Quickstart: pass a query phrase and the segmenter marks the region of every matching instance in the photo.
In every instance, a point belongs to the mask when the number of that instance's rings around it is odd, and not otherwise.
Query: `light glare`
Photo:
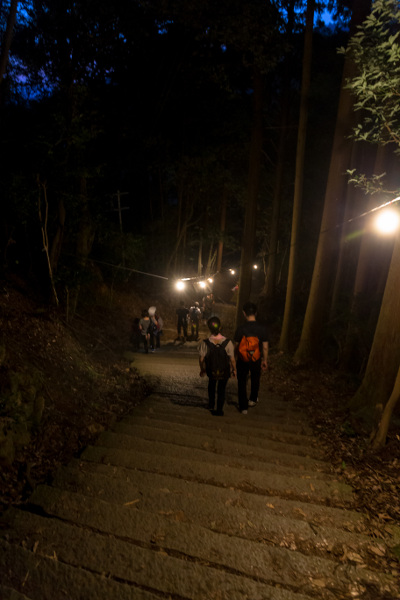
[[[398,229],[400,220],[398,211],[391,209],[387,209],[380,212],[377,217],[375,223],[375,227],[379,233],[389,235],[393,233]]]

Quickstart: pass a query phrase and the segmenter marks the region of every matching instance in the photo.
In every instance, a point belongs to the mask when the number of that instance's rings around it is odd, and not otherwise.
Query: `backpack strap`
[[[213,346],[220,346],[225,349],[230,340],[231,339],[226,338],[223,342],[219,344],[215,344],[209,340],[209,338],[205,339],[204,340],[204,341],[209,348]]]

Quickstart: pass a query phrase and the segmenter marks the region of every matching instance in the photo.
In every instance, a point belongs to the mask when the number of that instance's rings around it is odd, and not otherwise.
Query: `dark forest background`
[[[380,31],[363,30],[370,56],[361,58],[344,51],[372,10],[367,0],[328,3],[221,0],[94,1],[8,1],[0,4],[0,24],[3,34],[0,100],[1,180],[0,237],[2,278],[12,273],[26,280],[70,321],[81,302],[95,294],[96,286],[147,286],[170,294],[177,278],[190,278],[186,294],[193,300],[201,293],[196,283],[214,277],[213,290],[218,301],[238,303],[237,320],[244,301],[250,298],[259,304],[259,317],[270,324],[276,346],[300,365],[318,359],[354,377],[359,387],[350,406],[371,422],[372,443],[383,444],[399,393],[400,335],[399,271],[393,237],[374,236],[364,215],[393,197],[399,186],[395,140],[353,131],[364,118],[348,85],[375,56],[385,63],[382,40],[390,27],[394,36],[386,50],[394,53],[394,72],[398,67],[398,2],[387,2]],[[350,185],[347,170],[361,174]],[[387,122],[381,120],[375,129],[384,130]],[[330,22],[321,20],[329,7]],[[385,172],[387,184],[375,177]]]

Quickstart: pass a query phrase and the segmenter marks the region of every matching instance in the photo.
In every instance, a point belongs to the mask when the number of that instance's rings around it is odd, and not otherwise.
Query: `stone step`
[[[166,436],[161,430],[150,430],[152,435],[147,431],[148,439],[144,437],[145,432],[139,426],[129,430],[129,434],[119,431],[108,431],[101,434],[96,444],[104,447],[160,455],[170,459],[190,457],[193,461],[211,464],[218,464],[251,470],[266,470],[270,473],[274,472],[282,475],[297,476],[310,479],[329,479],[330,477],[327,473],[329,465],[321,462],[317,463],[303,457],[299,457],[282,453],[261,451],[244,446],[242,453],[240,446],[221,440],[205,440],[197,439],[200,448],[195,445],[195,439],[190,440],[190,432],[175,432]],[[167,439],[157,439],[157,432],[160,432],[158,437]]]
[[[251,407],[249,414],[256,418],[255,422],[260,426],[271,424],[282,425],[286,425],[296,431],[300,430],[305,431],[307,435],[313,433],[304,415],[304,411],[296,409],[290,403],[281,403],[278,408],[275,404],[270,404],[268,399],[262,398],[255,407]],[[203,394],[199,395],[193,395],[192,389],[190,396],[187,393],[182,396],[171,395],[170,393],[164,395],[152,394],[151,398],[147,398],[141,405],[143,407],[151,406],[154,410],[170,410],[190,417],[193,408],[205,408],[208,404],[208,396]],[[236,397],[227,392],[225,406],[227,410],[225,417],[229,419],[236,417],[242,420],[244,416],[239,413]]]
[[[79,522],[69,523],[17,510],[9,512],[11,531],[10,538],[19,533],[17,540],[23,537],[27,548],[35,548],[36,554],[57,557],[58,561],[95,572],[108,574],[117,579],[141,586],[146,585],[164,593],[191,598],[209,597],[212,590],[223,589],[232,593],[234,598],[255,598],[262,590],[262,586],[282,586],[289,590],[314,594],[318,592],[320,598],[329,598],[330,593],[346,593],[350,590],[357,592],[366,586],[377,586],[385,591],[394,590],[392,577],[371,570],[316,557],[310,557],[286,549],[268,546],[264,544],[215,533],[193,524],[188,525],[179,521],[173,522],[148,513],[145,520],[134,510],[126,510],[124,516],[104,503],[99,515],[90,502],[74,512]],[[224,578],[232,577],[232,573],[236,574],[237,585],[231,587]],[[222,575],[221,585],[214,585]],[[255,587],[255,597],[248,587]],[[66,539],[71,543],[65,544]]]
[[[266,508],[261,512],[237,505],[232,498],[230,503],[217,502],[210,504],[209,499],[196,497],[196,502],[189,496],[175,493],[168,488],[159,489],[130,486],[129,500],[121,501],[115,506],[107,500],[107,488],[103,489],[101,496],[95,494],[95,487],[92,487],[92,494],[76,492],[43,486],[38,487],[32,495],[30,502],[49,515],[84,526],[89,526],[97,530],[117,534],[119,528],[127,532],[130,527],[134,530],[145,522],[147,527],[161,527],[161,522],[172,522],[172,528],[177,523],[184,523],[186,527],[198,526],[205,530],[264,544],[273,544],[278,547],[299,551],[303,554],[338,560],[350,550],[359,554],[360,560],[365,565],[373,565],[374,551],[379,544],[366,535],[340,530],[299,519],[276,516],[271,520],[271,511]],[[91,479],[86,478],[86,490]],[[194,527],[192,535],[197,535]]]
[[[168,501],[177,503],[181,500],[193,505],[195,511],[198,500],[210,505],[215,512],[221,509],[223,515],[226,507],[233,507],[251,511],[271,522],[276,516],[309,522],[313,530],[317,527],[326,527],[361,533],[365,530],[364,517],[360,513],[350,510],[343,510],[330,505],[313,504],[297,500],[288,500],[272,495],[264,495],[211,485],[155,473],[138,470],[132,470],[117,466],[86,462],[74,458],[69,465],[58,470],[53,482],[54,487],[78,492],[93,497],[98,497],[110,503],[121,504],[138,503],[145,503],[146,494],[160,493],[168,495]]]
[[[26,560],[27,549],[32,552],[32,565],[40,564],[41,559],[52,557],[54,562],[74,568],[83,585],[87,571],[92,582],[93,575],[105,583],[110,581],[124,583],[131,587],[131,598],[140,598],[135,594],[138,588],[158,597],[162,594],[167,597],[191,600],[208,600],[219,597],[240,600],[247,598],[254,600],[311,600],[305,589],[297,594],[292,590],[272,585],[256,575],[259,564],[255,557],[245,557],[240,567],[246,571],[254,571],[247,577],[242,570],[234,571],[211,561],[209,556],[201,561],[179,552],[175,555],[169,554],[163,546],[162,532],[155,532],[152,539],[144,546],[136,545],[124,539],[120,539],[113,535],[106,535],[60,521],[18,511],[13,521],[13,531],[24,537],[25,549],[15,547],[10,552],[11,558],[15,558],[19,550]],[[190,536],[196,548],[201,552],[200,540]],[[307,577],[303,575],[301,580],[306,582],[306,587],[312,588],[312,584],[307,581]],[[215,549],[213,555],[217,560],[221,558]],[[19,558],[23,570],[26,574],[27,568]],[[108,596],[119,600],[122,596]],[[87,596],[93,598],[92,592]]]
[[[205,431],[218,433],[222,432],[229,435],[236,434],[251,440],[276,440],[296,447],[297,452],[313,453],[313,456],[322,457],[322,452],[318,445],[318,439],[310,435],[304,435],[294,432],[294,427],[258,422],[252,416],[250,410],[248,415],[239,415],[235,418],[217,417],[212,416],[209,411],[200,408],[195,414],[192,408],[193,416],[186,416],[182,413],[173,414],[168,410],[159,410],[149,407],[148,409],[138,408],[133,411],[131,415],[124,418],[124,422],[134,424],[139,418],[159,421],[162,427],[164,423],[170,423],[171,427],[184,426],[198,429],[200,433]]]
[[[17,591],[16,590],[9,587],[4,586],[0,584],[0,596],[1,600],[32,600],[32,598],[30,598],[24,594]]]
[[[108,570],[101,574],[79,567],[71,566],[63,562],[54,554],[47,556],[35,551],[35,545],[29,549],[9,543],[0,539],[1,574],[3,584],[7,585],[13,591],[9,597],[5,596],[4,600],[22,600],[28,597],[23,594],[29,594],[28,600],[160,600],[159,595],[114,579],[107,576]]]
[[[286,497],[306,498],[315,502],[325,502],[338,501],[352,503],[352,491],[350,486],[336,480],[324,481],[299,476],[295,477],[255,470],[249,471],[243,468],[236,468],[223,464],[208,464],[194,460],[190,460],[190,452],[187,453],[187,458],[177,458],[171,459],[162,455],[155,456],[152,452],[146,453],[99,446],[90,446],[82,453],[82,459],[88,461],[165,474],[178,478],[187,479],[224,487],[231,487],[248,491],[267,493],[277,493]]]
[[[277,442],[266,440],[264,446],[260,445],[259,440],[238,435],[234,441],[222,431],[219,437],[203,432],[199,433],[197,429],[179,426],[173,429],[167,428],[163,425],[147,419],[137,419],[132,424],[125,421],[115,424],[111,431],[119,435],[125,435],[144,440],[161,442],[181,446],[200,449],[220,455],[229,455],[233,458],[239,457],[259,461],[289,466],[305,470],[326,472],[331,470],[331,464],[306,455],[308,448],[303,448],[303,452],[299,454],[298,447],[282,442]]]
[[[186,389],[184,394],[161,393],[157,391],[153,392],[144,404],[150,403],[154,405],[171,405],[172,408],[190,407],[193,403],[192,398],[200,405],[208,404],[207,385],[207,381],[204,380],[201,387],[195,386],[191,388],[189,394]],[[256,407],[261,416],[265,416],[271,418],[275,417],[278,419],[284,417],[289,413],[297,416],[304,422],[304,409],[293,402],[284,400],[271,394],[264,395]],[[230,404],[237,406],[237,398],[236,389],[231,386],[237,384],[229,382],[226,391],[226,396]]]

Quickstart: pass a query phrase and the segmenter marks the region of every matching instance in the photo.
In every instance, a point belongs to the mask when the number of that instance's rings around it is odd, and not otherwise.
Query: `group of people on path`
[[[234,335],[233,342],[221,334],[221,323],[218,317],[210,317],[207,323],[211,334],[209,338],[202,341],[199,350],[200,377],[209,377],[208,388],[209,409],[215,416],[223,416],[223,411],[225,400],[225,391],[227,383],[230,377],[236,378],[238,386],[238,403],[241,414],[247,415],[249,406],[253,407],[257,405],[261,373],[268,368],[268,353],[269,347],[267,327],[256,320],[257,306],[251,302],[246,302],[243,307],[243,312],[246,322],[238,327]],[[250,375],[250,397],[247,393],[247,383],[248,375]],[[216,395],[217,403],[215,408]]]
[[[201,307],[199,301],[195,301],[188,309],[183,300],[180,302],[179,306],[176,310],[177,320],[177,339],[185,342],[188,337],[188,331],[190,326],[191,332],[191,340],[198,341],[199,325],[202,320],[206,323],[213,314],[215,302],[213,293],[210,293],[203,297]]]
[[[188,337],[188,330],[190,325],[191,331],[191,340],[198,340],[200,322],[202,318],[202,311],[199,302],[195,301],[188,309],[182,299],[179,306],[176,310],[177,320],[177,340],[187,341]]]
[[[221,320],[216,316],[210,316],[207,320],[207,325],[210,331],[210,336],[206,339],[202,340],[199,346],[200,377],[208,376],[208,407],[213,415],[220,416],[224,415],[225,392],[228,381],[231,377],[237,379],[238,401],[239,411],[246,416],[249,407],[257,406],[261,374],[268,366],[268,355],[269,347],[267,326],[257,321],[257,306],[252,302],[246,302],[243,307],[245,322],[236,329],[233,340],[226,338],[221,332]],[[160,347],[160,339],[163,328],[163,320],[157,312],[156,307],[152,306],[148,309],[144,309],[140,319],[134,319],[131,341],[138,350],[142,341],[145,353],[153,352]],[[177,327],[179,336],[183,333],[185,340],[187,336],[188,324],[191,324],[192,339],[198,340],[199,326],[203,314],[197,301],[188,309],[182,300],[176,312],[178,319]],[[250,377],[250,395],[247,394],[247,383]]]
[[[141,342],[144,344],[144,353],[153,352],[160,347],[160,340],[163,330],[163,321],[161,317],[157,312],[157,308],[153,306],[148,309],[142,309],[141,318],[135,318],[133,322],[131,337],[131,342],[135,349],[139,350]]]

